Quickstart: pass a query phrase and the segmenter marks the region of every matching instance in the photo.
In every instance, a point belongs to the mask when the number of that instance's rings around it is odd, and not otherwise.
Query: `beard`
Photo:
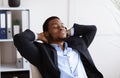
[[[65,38],[59,38],[56,40],[61,41],[65,41],[67,39]]]
[[[48,41],[51,42],[61,42],[66,40],[67,36],[65,37],[61,37],[55,38],[50,34],[49,33]]]

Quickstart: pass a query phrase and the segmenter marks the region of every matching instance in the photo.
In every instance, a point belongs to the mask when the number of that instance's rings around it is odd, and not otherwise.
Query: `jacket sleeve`
[[[73,27],[74,27],[74,36],[80,36],[84,41],[87,47],[89,47],[89,46],[93,40],[97,30],[96,26],[92,25],[80,25],[75,23]]]
[[[37,64],[38,62],[38,58],[40,61],[40,55],[38,49],[35,44],[33,44],[34,39],[35,41],[35,36],[33,32],[30,30],[28,29],[23,32],[19,34],[15,35],[13,41],[14,39],[14,44],[22,56],[25,58],[31,63],[35,65],[39,65]]]

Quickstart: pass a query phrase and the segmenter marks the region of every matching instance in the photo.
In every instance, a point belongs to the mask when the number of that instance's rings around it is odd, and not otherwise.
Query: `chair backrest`
[[[35,66],[31,64],[32,77],[33,78],[42,78],[42,77],[39,71]]]

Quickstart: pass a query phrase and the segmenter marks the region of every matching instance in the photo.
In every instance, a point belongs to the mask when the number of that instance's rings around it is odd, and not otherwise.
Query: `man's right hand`
[[[48,43],[48,41],[43,32],[41,33],[36,34],[38,35],[37,41],[38,40],[40,40],[46,43]]]

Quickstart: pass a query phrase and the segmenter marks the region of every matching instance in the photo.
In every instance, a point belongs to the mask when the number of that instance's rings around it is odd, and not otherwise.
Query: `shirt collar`
[[[49,44],[55,48],[59,47],[59,45],[57,44]],[[64,44],[64,48],[67,49],[68,47],[68,43],[66,41]]]

